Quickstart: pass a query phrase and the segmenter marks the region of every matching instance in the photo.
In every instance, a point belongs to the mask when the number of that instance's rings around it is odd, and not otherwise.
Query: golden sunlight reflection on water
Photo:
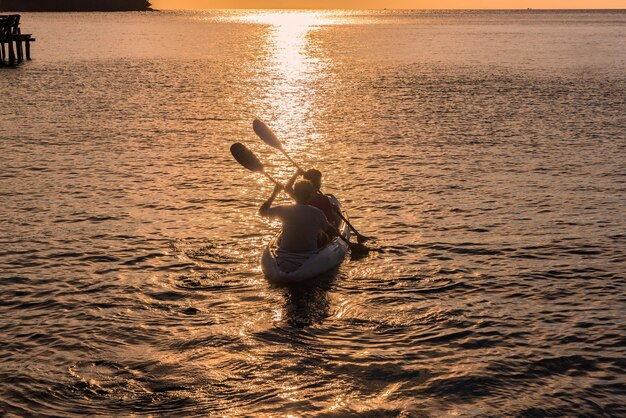
[[[329,77],[326,60],[318,54],[311,38],[311,34],[327,25],[335,25],[341,23],[336,13],[313,11],[261,11],[235,17],[239,21],[263,25],[267,25],[264,42],[266,65],[263,71],[259,74],[257,112],[258,116],[268,122],[288,152],[298,156],[312,151],[309,141],[323,140],[315,127],[317,98],[319,86],[323,78]],[[293,171],[293,167],[283,158],[279,156],[273,162],[277,164],[280,178],[287,178]]]

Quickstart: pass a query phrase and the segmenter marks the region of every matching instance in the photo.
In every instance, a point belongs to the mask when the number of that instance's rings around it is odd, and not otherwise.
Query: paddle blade
[[[279,149],[282,149],[282,144],[271,130],[265,123],[258,119],[253,120],[253,130],[264,142],[272,147]]]
[[[241,143],[234,143],[230,148],[231,153],[235,159],[239,163],[246,168],[254,172],[263,172],[264,168],[262,164],[252,151],[249,150],[246,146]]]
[[[369,248],[364,245],[360,243],[349,243],[349,247],[351,251],[351,258],[355,260],[360,259],[366,257],[369,253]]]
[[[357,238],[357,242],[361,244],[371,240],[374,239],[375,239],[375,237],[371,237],[365,236],[355,232]]]

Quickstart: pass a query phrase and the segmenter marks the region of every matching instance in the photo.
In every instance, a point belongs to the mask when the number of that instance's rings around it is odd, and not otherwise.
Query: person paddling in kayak
[[[293,197],[297,200],[295,204],[272,207],[273,201],[284,187],[277,185],[267,201],[260,207],[259,212],[261,216],[280,220],[283,225],[283,230],[279,245],[280,249],[287,252],[300,253],[315,251],[318,247],[318,239],[321,234],[333,236],[338,234],[336,228],[329,223],[324,213],[319,209],[308,204],[315,190],[315,186],[308,180],[299,180],[293,188]]]

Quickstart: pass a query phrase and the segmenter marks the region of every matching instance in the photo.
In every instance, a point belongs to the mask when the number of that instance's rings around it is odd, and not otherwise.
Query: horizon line
[[[602,10],[615,11],[626,11],[626,7],[622,8],[444,8],[440,9],[432,8],[327,8],[293,7],[289,8],[275,7],[253,8],[167,8],[151,8],[155,11],[164,10],[343,10],[347,11],[364,10],[386,10],[395,11],[393,10],[410,11],[412,10],[417,11],[536,11],[587,11]]]

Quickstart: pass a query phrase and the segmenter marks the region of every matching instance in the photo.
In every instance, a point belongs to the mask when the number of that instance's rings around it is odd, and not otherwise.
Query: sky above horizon
[[[497,0],[151,0],[152,6],[158,9],[178,9],[245,8],[316,9],[380,9],[384,8],[395,9],[524,9],[528,8],[541,9],[621,9],[626,8],[626,0],[511,0],[507,1]]]

